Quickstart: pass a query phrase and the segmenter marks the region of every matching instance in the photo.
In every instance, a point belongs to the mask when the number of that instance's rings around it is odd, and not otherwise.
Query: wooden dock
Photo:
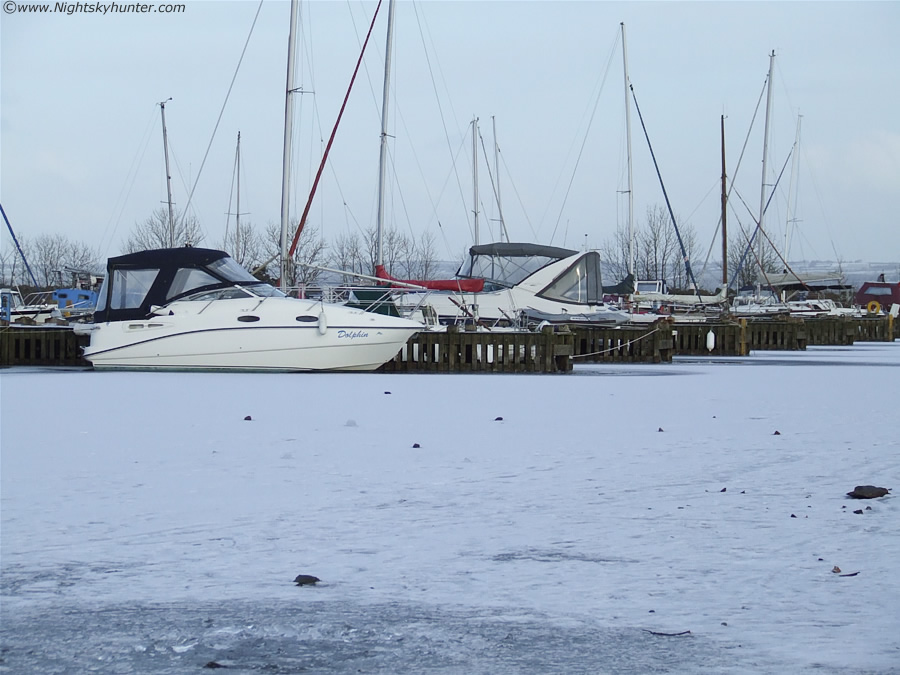
[[[900,323],[888,316],[855,318],[831,317],[804,319],[785,317],[703,323],[676,323],[669,318],[647,326],[604,327],[575,325],[548,326],[539,332],[485,331],[452,327],[440,332],[424,331],[412,337],[400,353],[380,369],[384,372],[487,373],[564,373],[572,371],[574,363],[668,363],[676,355],[745,356],[754,351],[775,350],[804,350],[810,345],[846,346],[868,341],[892,341],[899,338]],[[69,327],[13,325],[0,325],[0,366],[91,366],[82,356],[82,349],[89,344],[89,336],[77,336]]]
[[[530,332],[459,330],[458,326],[448,326],[446,331],[420,333],[412,337],[405,348],[393,359],[379,369],[384,372],[467,372],[498,373],[552,373],[572,371],[576,336],[566,325],[559,328],[545,327],[540,333]]]
[[[26,365],[31,366],[91,366],[82,356],[82,349],[88,345],[90,340],[89,336],[77,336],[71,328],[58,326],[7,325],[0,325],[0,366]]]

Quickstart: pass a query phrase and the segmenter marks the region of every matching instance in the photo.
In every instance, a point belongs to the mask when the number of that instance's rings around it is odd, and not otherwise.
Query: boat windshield
[[[245,298],[250,297],[257,297],[261,298],[272,297],[285,297],[281,291],[266,283],[255,280],[255,284],[249,284],[245,286],[231,286],[223,288],[217,288],[201,290],[194,294],[181,297],[178,300],[191,301],[202,301]]]
[[[213,286],[219,286],[215,293],[202,293],[188,296],[189,300],[211,299],[214,295],[219,299],[239,297],[245,297],[250,294],[263,297],[273,297],[284,296],[281,292],[270,285],[257,279],[230,257],[225,257],[208,264],[205,269],[186,267],[178,269],[166,294],[166,301],[190,295],[191,291],[208,289]],[[226,295],[219,293],[223,284],[222,277],[236,286],[249,287],[250,293],[240,292],[236,294]]]
[[[478,254],[473,256],[459,273],[460,277],[469,278],[484,279],[486,283],[491,283],[506,287],[515,286],[535,272],[559,259],[555,257],[537,255],[531,256],[519,256],[485,255]]]
[[[231,257],[223,257],[208,264],[207,267],[214,273],[230,281],[243,284],[250,283],[256,284],[260,281],[254,277]]]

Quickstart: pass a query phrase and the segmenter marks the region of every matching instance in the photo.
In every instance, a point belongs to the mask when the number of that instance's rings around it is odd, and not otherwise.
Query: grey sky
[[[630,74],[670,199],[679,218],[694,225],[703,254],[712,240],[719,214],[720,114],[726,114],[727,171],[733,175],[767,72],[769,51],[777,51],[769,164],[773,176],[783,167],[795,139],[797,113],[803,115],[791,259],[900,260],[900,46],[900,2],[868,2],[495,2],[399,1],[396,10],[391,146],[393,169],[388,199],[388,223],[408,234],[434,233],[440,258],[457,258],[472,242],[471,118],[476,115],[493,165],[491,117],[495,117],[501,154],[500,191],[511,240],[596,247],[624,222],[624,109],[619,22],[626,23]],[[0,200],[20,237],[60,232],[115,256],[133,227],[166,200],[158,101],[173,97],[166,108],[176,203],[185,206],[190,181],[196,178],[258,3],[192,1],[176,14],[3,13],[2,18]],[[288,3],[267,1],[263,5],[243,63],[191,203],[211,246],[222,242],[232,180],[236,133],[242,134],[241,212],[260,227],[279,218]],[[310,92],[297,105],[292,215],[297,221],[359,51],[376,2],[305,1],[297,83]],[[313,208],[311,222],[326,238],[371,227],[375,216],[380,101],[387,5],[385,1]],[[635,218],[663,199],[636,113],[632,112]],[[736,185],[754,215],[759,207],[763,108],[759,110]],[[481,242],[498,239],[495,209],[483,161],[480,166]],[[790,163],[766,219],[774,239],[784,241]],[[736,197],[729,228],[752,221]],[[589,133],[585,122],[597,103]],[[585,144],[577,172],[574,158]]]

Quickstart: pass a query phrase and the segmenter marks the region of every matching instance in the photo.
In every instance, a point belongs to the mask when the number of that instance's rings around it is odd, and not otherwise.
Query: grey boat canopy
[[[562,259],[578,255],[577,251],[556,247],[527,243],[506,243],[500,242],[473,246],[469,250],[469,259],[458,269],[457,276],[463,278],[484,279],[487,290],[501,288],[511,288],[541,269]]]

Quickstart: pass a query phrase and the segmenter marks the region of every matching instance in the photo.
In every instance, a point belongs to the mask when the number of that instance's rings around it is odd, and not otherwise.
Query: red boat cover
[[[385,269],[383,265],[376,266],[375,276],[386,281],[395,281],[407,284],[413,284],[431,290],[436,290],[466,292],[474,293],[483,291],[484,287],[484,279],[457,279],[435,280],[402,280],[392,277]]]

